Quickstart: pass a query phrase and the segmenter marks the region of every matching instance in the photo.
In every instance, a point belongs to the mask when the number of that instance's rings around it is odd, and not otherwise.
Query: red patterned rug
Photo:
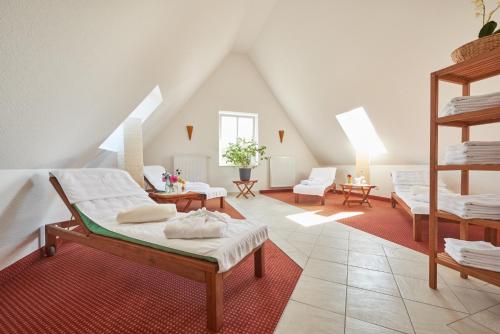
[[[177,333],[210,333],[206,328],[205,285],[153,268],[134,263],[108,254],[72,243],[66,243],[59,248],[56,256],[39,260],[0,285],[0,333]],[[302,270],[276,246],[272,242],[266,241],[266,276],[260,279],[253,275],[253,256],[247,259],[224,281],[224,328],[218,333],[272,333],[288,301]]]
[[[309,211],[321,211],[317,214],[328,216],[342,212],[353,212],[360,213],[351,217],[338,220],[339,222],[404,246],[426,254],[428,251],[428,225],[427,220],[423,222],[422,242],[417,242],[412,239],[412,218],[401,208],[392,208],[389,201],[370,199],[373,208],[353,204],[349,207],[342,205],[343,195],[339,194],[328,194],[326,200],[325,206],[321,206],[318,198],[301,196],[299,204],[294,203],[294,194],[290,192],[279,192],[275,193],[267,193],[265,195],[299,207]],[[439,232],[439,249],[443,251],[444,237],[459,238],[459,225],[452,223],[444,223],[440,222],[438,230]],[[471,226],[470,231],[470,240],[483,240],[483,228],[476,226]]]

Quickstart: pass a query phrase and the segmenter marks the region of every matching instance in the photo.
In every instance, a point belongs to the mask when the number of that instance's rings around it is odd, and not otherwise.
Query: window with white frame
[[[236,143],[237,139],[239,138],[258,143],[258,114],[252,113],[233,112],[221,111],[219,113],[219,166],[231,166],[222,156],[231,142],[232,143]]]

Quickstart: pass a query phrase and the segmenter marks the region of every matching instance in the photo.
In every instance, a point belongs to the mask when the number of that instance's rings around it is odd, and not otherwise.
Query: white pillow
[[[116,219],[118,223],[141,223],[163,221],[176,216],[177,212],[176,205],[174,204],[146,204],[148,205],[143,205],[118,213]]]

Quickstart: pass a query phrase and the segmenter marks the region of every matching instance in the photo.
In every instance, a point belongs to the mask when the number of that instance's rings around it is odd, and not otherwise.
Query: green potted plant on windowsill
[[[230,164],[239,168],[240,180],[242,181],[246,181],[250,180],[251,174],[251,169],[256,167],[258,160],[266,160],[270,157],[265,156],[266,146],[259,146],[256,142],[238,138],[236,143],[230,143],[228,147],[222,156]]]

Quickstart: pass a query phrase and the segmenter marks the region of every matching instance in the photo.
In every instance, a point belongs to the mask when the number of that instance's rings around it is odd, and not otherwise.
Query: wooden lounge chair
[[[165,168],[162,166],[152,165],[154,166],[144,166],[144,178],[146,186],[146,191],[156,192],[160,192],[164,190],[164,182],[161,181],[161,174],[165,172]],[[211,187],[207,189],[202,191],[199,190],[195,191],[198,195],[197,197],[189,199],[186,208],[190,206],[192,199],[201,201],[201,207],[206,207],[206,201],[213,198],[219,198],[219,202],[220,208],[224,208],[225,204],[225,198],[227,195],[226,189],[219,187]]]
[[[108,237],[91,232],[77,210],[70,202],[59,182],[55,177],[51,176],[50,181],[73,216],[72,220],[45,225],[45,252],[47,256],[55,256],[57,249],[58,240],[65,240],[74,242],[118,256],[129,260],[161,269],[206,284],[207,328],[217,332],[223,325],[223,282],[231,273],[234,268],[244,261],[244,259],[227,271],[220,273],[218,264],[200,259],[168,252],[131,242]],[[265,273],[264,250],[264,243],[249,252],[245,259],[253,254],[255,262],[254,273],[256,277],[263,277]],[[68,229],[73,226],[78,226],[80,229]]]
[[[422,220],[429,218],[429,214],[416,214],[412,212],[412,210],[403,199],[396,194],[396,192],[391,192],[391,204],[392,208],[396,208],[397,205],[400,205],[403,209],[412,219],[412,231],[413,240],[418,241],[422,241]]]

